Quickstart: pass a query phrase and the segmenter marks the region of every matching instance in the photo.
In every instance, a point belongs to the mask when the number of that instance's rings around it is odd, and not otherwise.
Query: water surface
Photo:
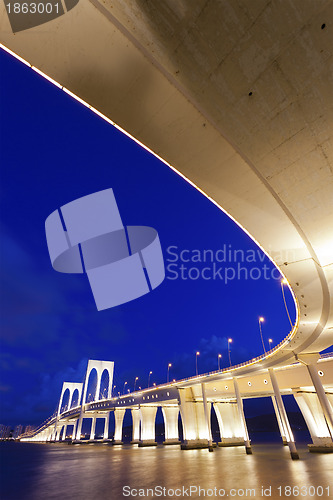
[[[156,498],[222,498],[267,498],[333,498],[333,454],[313,454],[308,452],[305,444],[298,445],[300,460],[292,461],[287,447],[283,447],[280,443],[258,443],[253,445],[253,455],[246,455],[243,447],[225,448],[216,448],[212,454],[205,450],[180,450],[179,446],[141,448],[131,445],[116,446],[101,444],[70,445],[63,443],[49,444],[2,442],[0,446],[1,460],[1,500],[94,500],[136,498]],[[194,488],[202,488],[200,496]],[[264,495],[262,488],[266,490]]]

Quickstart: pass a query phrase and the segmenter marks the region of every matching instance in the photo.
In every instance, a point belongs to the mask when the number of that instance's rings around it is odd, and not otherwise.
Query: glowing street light
[[[228,349],[229,363],[231,368],[231,362],[230,347],[231,342],[232,344],[232,339],[230,338],[228,338]]]
[[[283,278],[281,281],[281,288],[284,304],[287,314],[291,327],[292,329],[293,327],[293,325],[290,316],[286,301],[284,291],[284,285],[288,285],[288,282],[286,278]]]
[[[150,377],[153,372],[151,371],[150,370],[148,377],[148,389],[150,386]]]
[[[268,340],[270,348],[271,350],[272,346],[273,340],[270,338]]]
[[[138,377],[135,378],[134,387],[134,391],[132,392],[135,392],[136,387],[136,383],[138,379]]]
[[[263,349],[266,356],[266,351],[263,338],[262,331],[261,323],[264,322],[264,318],[263,317],[259,317],[258,319],[260,334],[263,347]]]
[[[198,355],[199,357],[200,353],[198,350],[196,353],[196,374],[198,377],[198,364],[197,359],[198,361]]]
[[[125,381],[123,388],[123,395],[125,392],[125,386],[127,385],[127,381]]]
[[[167,381],[169,384],[169,375],[170,367],[173,365],[170,363],[168,364],[167,377]]]
[[[218,370],[220,370],[220,361],[222,357],[222,354],[218,354]]]

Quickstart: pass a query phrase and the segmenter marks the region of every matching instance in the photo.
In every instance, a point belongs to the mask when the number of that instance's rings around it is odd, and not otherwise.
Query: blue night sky
[[[199,373],[217,369],[217,354],[222,353],[221,366],[228,366],[227,337],[233,338],[231,354],[233,365],[262,353],[257,316],[264,315],[263,334],[268,348],[268,337],[276,344],[288,334],[290,327],[283,303],[279,280],[264,278],[263,273],[270,276],[273,266],[250,239],[226,215],[179,176],[133,141],[2,50],[0,54],[1,76],[1,208],[0,212],[1,250],[1,422],[8,424],[24,423],[39,424],[55,410],[63,381],[82,381],[88,359],[115,360],[115,390],[121,390],[125,380],[133,390],[134,378],[139,377],[138,386],[147,387],[148,372],[152,370],[151,382],[161,383],[166,381],[168,362],[172,363],[170,379],[195,375],[195,352],[199,350]],[[124,225],[149,225],[158,231],[167,268],[165,281],[152,292],[128,303],[98,313],[86,275],[59,274],[52,269],[46,244],[44,225],[47,216],[62,205],[80,197],[107,188],[113,188]],[[184,262],[184,280],[180,275],[180,261],[174,262],[169,247],[179,257],[183,249],[185,258],[202,256],[205,249],[223,259],[222,249],[242,250],[245,256],[255,256],[257,262],[243,263],[238,252],[238,262],[210,262]],[[226,266],[237,270],[238,264],[246,268],[242,273],[243,279],[233,279],[227,283],[222,278]],[[244,279],[245,272],[250,272],[253,267],[259,268],[261,279]],[[223,270],[212,279],[202,278],[203,268],[210,267],[205,275],[213,278],[213,266]],[[288,291],[288,302],[294,318],[294,308]]]

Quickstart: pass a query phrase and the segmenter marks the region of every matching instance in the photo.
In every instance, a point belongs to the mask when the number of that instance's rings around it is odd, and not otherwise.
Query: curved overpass
[[[318,352],[332,345],[333,329],[333,111],[332,37],[333,7],[332,1],[304,2],[300,0],[274,4],[268,0],[249,2],[242,0],[214,2],[199,0],[195,3],[167,0],[156,8],[154,1],[126,0],[89,0],[81,2],[67,14],[44,25],[13,34],[4,11],[0,25],[1,42],[10,49],[111,120],[195,185],[249,234],[271,258],[288,280],[295,296],[298,313],[295,327],[288,339],[260,363],[260,367],[289,362],[297,354]],[[241,368],[242,374],[257,367],[252,364]]]

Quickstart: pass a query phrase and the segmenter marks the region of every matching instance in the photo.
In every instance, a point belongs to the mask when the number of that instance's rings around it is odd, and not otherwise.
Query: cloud
[[[28,387],[24,385],[18,388],[11,387],[6,391],[7,397],[2,406],[3,415],[6,415],[6,421],[12,425],[21,423],[24,424],[39,424],[48,417],[56,410],[61,392],[63,382],[83,382],[88,360],[83,357],[75,367],[71,366],[61,369],[54,373],[49,372],[39,373],[35,379],[29,376]],[[23,414],[25,421],[21,422]],[[30,381],[34,381],[33,385]]]

